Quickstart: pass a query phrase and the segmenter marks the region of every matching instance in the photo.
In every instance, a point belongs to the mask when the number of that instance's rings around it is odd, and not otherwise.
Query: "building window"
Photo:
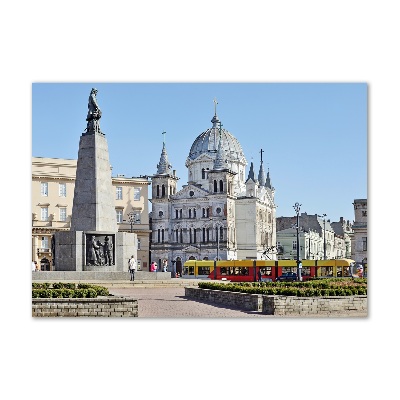
[[[66,183],[59,183],[59,197],[66,197]]]
[[[189,209],[189,218],[192,218],[192,211],[193,210]]]
[[[179,212],[180,219],[182,219],[182,209],[180,209]]]
[[[205,169],[203,167],[202,172],[202,179],[205,179],[206,177]]]
[[[162,188],[162,197],[165,197],[166,192],[165,187],[165,186],[163,183]]]
[[[367,211],[362,211],[362,215],[363,217],[367,217]]]
[[[292,244],[292,248],[293,250],[297,250],[297,241],[293,241]]]
[[[178,210],[175,210],[175,214],[177,220],[178,218]]]
[[[116,199],[118,200],[122,200],[122,187],[116,187]]]
[[[41,185],[41,195],[44,196],[48,196],[48,183],[46,182],[42,182]]]
[[[217,183],[217,182],[218,181],[214,180],[214,193],[218,192],[217,191],[217,185],[218,187]]]
[[[41,220],[44,221],[48,221],[48,207],[41,207]]]
[[[141,240],[139,237],[137,240],[137,249],[140,250],[141,250]]]
[[[140,201],[140,188],[134,188],[134,201]]]
[[[45,237],[41,237],[41,248],[44,249],[49,249],[49,237],[47,236],[43,236]]]
[[[116,215],[117,223],[122,223],[123,221],[123,214],[122,210],[116,210]]]
[[[219,186],[220,192],[223,192],[223,182],[221,179],[219,182]]]
[[[63,222],[67,221],[66,220],[67,215],[67,211],[66,207],[61,207],[59,210],[59,220]]]
[[[362,240],[363,251],[367,251],[367,237],[363,237]]]
[[[133,214],[133,219],[135,224],[140,224],[141,222],[141,215],[139,211],[134,211]]]

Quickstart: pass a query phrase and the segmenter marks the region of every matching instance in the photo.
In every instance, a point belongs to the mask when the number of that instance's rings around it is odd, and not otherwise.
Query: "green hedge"
[[[343,278],[337,278],[335,279],[313,280],[302,282],[241,282],[233,283],[203,282],[199,282],[198,288],[216,290],[229,291],[253,294],[274,295],[306,297],[337,296],[367,295],[367,282],[365,278],[351,280]]]
[[[109,292],[106,287],[88,284],[78,284],[76,288],[76,283],[62,283],[62,282],[50,284],[50,283],[36,283],[32,283],[32,298],[95,298],[99,296],[109,296]]]

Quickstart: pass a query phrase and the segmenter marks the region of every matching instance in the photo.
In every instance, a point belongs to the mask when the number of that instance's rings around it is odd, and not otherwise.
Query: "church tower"
[[[157,164],[157,173],[151,177],[152,185],[152,196],[151,200],[152,206],[152,234],[151,238],[152,258],[150,261],[156,261],[160,267],[162,259],[168,259],[168,244],[170,241],[170,235],[169,222],[173,217],[171,214],[171,208],[170,204],[172,195],[173,197],[176,193],[177,184],[178,178],[168,161],[168,157],[164,138],[159,164]],[[163,136],[167,133],[163,131]]]

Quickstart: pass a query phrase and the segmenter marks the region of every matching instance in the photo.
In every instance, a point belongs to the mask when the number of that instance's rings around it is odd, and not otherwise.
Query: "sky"
[[[301,211],[310,214],[326,214],[331,221],[338,221],[341,217],[352,222],[354,218],[353,199],[367,198],[367,158],[368,86],[367,82],[325,83],[212,82],[152,83],[148,82],[114,83],[97,82],[71,83],[32,83],[32,157],[43,157],[77,159],[80,137],[86,126],[87,102],[92,86],[98,90],[97,98],[102,114],[100,125],[107,139],[113,176],[123,174],[128,177],[155,174],[164,139],[169,159],[179,178],[178,189],[187,183],[188,177],[185,162],[192,144],[198,135],[212,126],[211,120],[216,109],[223,126],[240,142],[247,160],[246,177],[252,161],[257,175],[260,164],[260,150],[263,150],[264,170],[269,170],[272,184],[276,191],[277,217],[294,215],[293,205],[298,201],[301,205]]]
[[[35,2],[9,2],[2,8],[0,30],[3,39],[0,102],[2,138],[0,169],[2,173],[2,238],[6,244],[2,265],[2,298],[8,305],[2,308],[3,333],[3,391],[35,400],[43,397],[42,390],[35,390],[39,379],[47,391],[56,391],[59,400],[70,398],[70,391],[60,391],[60,377],[74,372],[73,384],[82,398],[108,399],[145,391],[154,397],[201,398],[207,393],[226,398],[260,397],[261,391],[280,397],[314,400],[323,395],[328,400],[344,397],[376,396],[391,398],[397,389],[397,370],[391,361],[400,357],[397,322],[399,299],[398,295],[396,246],[398,233],[397,213],[400,123],[398,38],[400,34],[397,4],[392,0],[370,1],[270,0],[185,2],[181,0],[142,2],[122,0],[95,3],[72,0],[67,3],[42,0]],[[195,137],[210,126],[214,96],[218,101],[218,114],[224,126],[240,141],[248,161],[257,160],[259,148],[263,148],[276,192],[278,215],[293,212],[292,205],[299,201],[308,213],[326,213],[329,218],[353,217],[351,202],[358,197],[368,197],[368,233],[369,291],[368,318],[281,318],[174,320],[158,319],[112,320],[39,320],[31,318],[31,156],[77,157],[80,134],[85,127],[87,100],[92,84],[98,88],[98,100],[103,113],[101,126],[108,138],[111,162],[127,176],[147,173],[135,168],[135,164],[154,172],[160,156],[163,130],[167,131],[166,142],[171,164],[185,183],[184,160]],[[345,118],[333,103],[335,96],[309,99],[311,105],[301,114],[305,91],[289,96],[215,90],[175,95],[177,106],[156,87],[135,100],[134,90],[126,106],[105,83],[156,83],[228,83],[367,83],[368,99],[361,93],[361,99],[351,104],[350,111],[368,101],[367,154],[364,125],[357,134],[364,149],[354,154],[351,134],[343,145],[343,131],[355,133],[358,121],[354,114]],[[49,101],[50,92],[35,101],[33,83],[65,83],[64,96],[74,103],[65,103],[57,89],[46,112],[34,108]],[[57,368],[37,369],[45,353],[57,354]],[[242,378],[237,384],[221,382],[219,371],[225,376],[254,376],[254,382]],[[326,173],[333,180],[330,194],[317,192]],[[319,175],[312,180],[301,168],[314,162]],[[349,162],[349,169],[332,178],[331,163],[341,168]],[[104,379],[99,379],[98,368],[88,368],[82,357],[92,365],[105,365]],[[39,113],[52,122],[36,132]],[[135,152],[134,137],[141,136],[140,150]],[[303,154],[306,138],[314,151]],[[35,135],[48,135],[46,142],[37,143]],[[251,139],[257,133],[264,141],[262,146]],[[247,125],[253,124],[258,131],[250,135]],[[303,197],[305,191],[315,191],[313,198]],[[296,176],[304,178],[292,182],[293,187],[286,182]],[[288,151],[277,157],[281,145]],[[82,84],[79,90],[73,88],[73,81]],[[122,120],[125,139],[118,128]],[[322,102],[323,113],[315,112]],[[335,191],[349,192],[339,196]]]

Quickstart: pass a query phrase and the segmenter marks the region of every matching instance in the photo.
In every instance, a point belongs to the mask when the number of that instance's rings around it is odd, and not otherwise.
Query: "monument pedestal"
[[[133,255],[137,260],[137,236],[135,233],[123,232],[109,232],[77,231],[65,231],[55,233],[55,241],[57,245],[55,248],[55,262],[54,271],[90,271],[113,272],[128,272],[128,260]],[[107,236],[113,241],[113,245],[112,264],[100,263],[97,266],[89,262],[90,257],[88,257],[90,240],[93,236],[100,239]],[[101,261],[105,258],[101,256]]]

